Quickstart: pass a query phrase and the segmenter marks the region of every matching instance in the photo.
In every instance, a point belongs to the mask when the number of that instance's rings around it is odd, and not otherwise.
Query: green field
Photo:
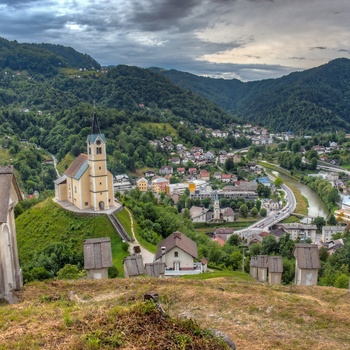
[[[113,265],[121,272],[123,270],[123,258],[129,254],[123,248],[123,244],[121,239],[115,231],[107,216],[103,215],[91,216],[76,215],[76,214],[63,209],[49,198],[26,211],[16,219],[16,224],[19,256],[21,264],[31,263],[36,255],[51,245],[61,243],[66,245],[75,251],[83,252],[83,241],[88,238],[111,237]]]

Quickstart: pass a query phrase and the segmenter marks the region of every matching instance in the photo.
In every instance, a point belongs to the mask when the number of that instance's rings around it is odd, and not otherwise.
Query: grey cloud
[[[322,46],[318,46],[310,48],[310,50],[326,50],[329,48]]]
[[[288,57],[288,59],[295,60],[306,60],[306,58],[304,57],[298,57],[292,56],[294,57]]]
[[[166,29],[170,27],[179,25],[183,19],[190,15],[194,9],[196,7],[201,4],[201,0],[156,0],[158,1],[147,2],[141,1],[134,4],[132,14],[130,20],[144,30],[149,31],[157,31]]]

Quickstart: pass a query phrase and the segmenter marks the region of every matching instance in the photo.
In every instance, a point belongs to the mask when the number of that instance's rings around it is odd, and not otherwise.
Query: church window
[[[99,141],[98,139],[96,142],[97,145],[100,145],[101,143],[100,139]]]
[[[174,257],[178,258],[176,257],[178,257],[178,252],[176,250],[174,253]]]
[[[91,154],[91,147],[89,147],[89,154]]]
[[[78,187],[74,186],[74,192],[77,193],[77,188]]]
[[[71,187],[71,184],[69,182],[68,184],[68,188],[70,191]]]
[[[88,204],[88,202],[85,202],[86,207]]]
[[[98,154],[102,154],[102,148],[101,147],[97,147],[96,149],[96,153]]]
[[[99,170],[101,170],[101,167],[99,167]]]
[[[98,183],[101,185],[102,185],[102,182]]]

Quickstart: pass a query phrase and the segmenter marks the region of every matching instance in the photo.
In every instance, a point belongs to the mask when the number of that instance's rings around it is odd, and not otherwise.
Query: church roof
[[[81,177],[88,167],[88,157],[87,155],[82,153],[76,158],[70,166],[65,172],[64,175],[71,178],[78,179]]]
[[[95,112],[94,111],[93,121],[92,130],[92,134],[100,134],[100,129],[97,116]]]
[[[88,144],[89,143],[94,143],[99,136],[103,142],[106,143],[106,139],[104,134],[89,134],[87,137]]]
[[[64,175],[54,181],[54,183],[58,185],[64,182],[65,180],[66,182],[67,177],[68,176]]]

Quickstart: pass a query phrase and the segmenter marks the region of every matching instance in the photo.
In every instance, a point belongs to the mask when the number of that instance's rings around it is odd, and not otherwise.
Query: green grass
[[[225,223],[221,224],[215,223],[196,223],[194,224],[195,230],[196,232],[200,232],[204,233],[208,231],[212,231],[218,228],[232,227],[235,229],[240,229],[245,228],[250,226],[262,218],[260,217],[255,217],[257,218],[249,217],[247,218],[239,218],[240,221],[235,222],[231,223]]]
[[[300,219],[297,217],[293,215],[292,215],[287,218],[281,221],[281,223],[292,223],[299,222]]]
[[[131,237],[133,237],[131,230],[131,223],[128,211],[125,209],[121,211],[115,214],[115,215],[128,234]]]
[[[89,238],[110,237],[112,246],[112,255],[113,263],[119,271],[123,271],[123,258],[129,254],[122,250],[122,241],[115,231],[107,216],[103,215],[91,216],[76,215],[76,214],[63,209],[49,198],[44,201],[31,208],[19,216],[16,220],[16,225],[19,257],[22,264],[29,262],[39,253],[50,245],[57,243],[64,243],[78,251],[83,251],[83,241]]]
[[[214,278],[227,277],[231,277],[236,279],[248,281],[252,281],[254,280],[249,274],[239,271],[232,271],[226,270],[222,271],[218,270],[213,270],[215,271],[209,272],[211,271],[200,274],[194,275],[190,275],[182,276],[181,278],[193,280],[205,280]]]
[[[0,157],[1,161],[0,165],[8,165],[9,162],[11,158],[11,155],[9,154],[9,150],[5,148],[0,148]]]
[[[154,123],[151,122],[147,123],[141,123],[144,125],[148,128],[152,127],[155,128],[162,130],[164,130],[164,129],[173,137],[178,137],[178,133],[176,129],[175,129],[168,123]]]
[[[148,242],[141,237],[141,229],[135,219],[133,219],[133,224],[135,237],[136,239],[142,247],[155,254],[157,250],[157,247]],[[117,213],[116,216],[125,229],[129,235],[131,237],[132,237],[131,228],[131,223],[128,211],[125,209],[122,211]]]
[[[65,157],[57,164],[57,169],[59,172],[61,176],[67,168],[71,165],[75,158],[71,153],[67,153]]]

